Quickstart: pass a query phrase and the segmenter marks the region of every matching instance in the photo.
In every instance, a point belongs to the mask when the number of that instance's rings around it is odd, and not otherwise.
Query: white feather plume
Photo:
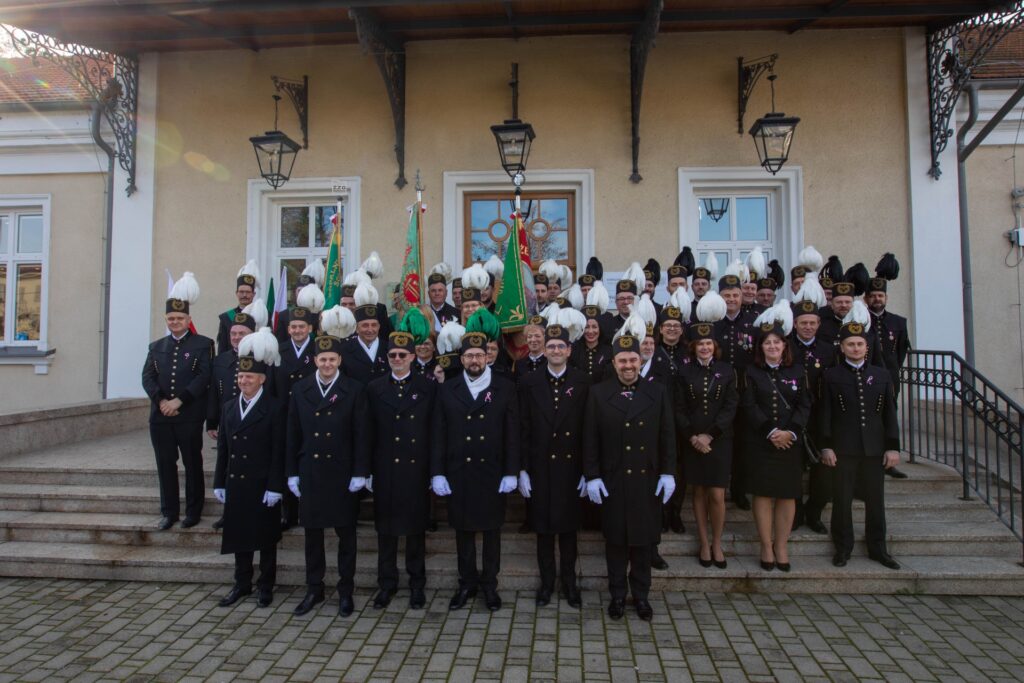
[[[718,261],[714,253],[708,252],[705,257],[704,268],[709,271],[710,279],[712,281],[717,280],[719,267]]]
[[[586,305],[591,306],[596,306],[602,314],[606,312],[610,304],[610,296],[608,291],[600,280],[596,280],[594,284],[588,293],[586,299]]]
[[[198,300],[200,295],[200,289],[197,280],[192,272],[186,271],[178,281],[176,281],[172,287],[169,298],[182,300],[194,305]]]
[[[483,289],[489,285],[489,275],[482,265],[478,263],[474,263],[463,271],[462,278],[462,284],[463,288],[470,288]]]
[[[322,287],[325,279],[325,270],[323,261],[319,258],[315,258],[312,262],[307,265],[302,272],[302,275],[310,276],[318,287]]]
[[[560,284],[563,289],[568,287],[574,283],[573,273],[570,267],[566,265],[562,265],[560,268],[560,277],[559,275]]]
[[[320,323],[320,328],[326,334],[341,339],[346,339],[354,333],[356,326],[356,322],[353,313],[348,309],[340,305],[336,305],[321,314]]]
[[[683,314],[685,319],[689,317],[689,313],[692,307],[692,301],[690,293],[688,289],[683,287],[678,287],[670,296],[668,300],[668,305],[679,309]]]
[[[559,312],[561,311],[560,306],[556,303],[550,303],[538,314],[543,317],[548,324],[550,324],[556,320]]]
[[[852,308],[843,319],[842,324],[855,323],[860,323],[863,327],[865,332],[869,332],[871,325],[871,318],[869,310],[864,302],[859,298],[854,300]]]
[[[307,309],[315,313],[322,311],[325,303],[325,296],[316,284],[310,284],[302,288],[298,293],[296,297],[296,305]]]
[[[656,325],[657,319],[657,312],[649,295],[645,293],[641,295],[640,299],[635,305],[634,312],[639,315],[647,326],[652,326]]]
[[[587,321],[585,316],[580,311],[575,309],[565,308],[558,311],[556,322],[568,330],[569,334],[570,343],[573,343],[582,337]]]
[[[748,255],[745,263],[748,273],[748,280],[752,278],[751,273],[756,273],[758,278],[766,276],[767,266],[761,246],[755,246]]]
[[[493,254],[484,265],[484,269],[497,280],[501,280],[504,272],[504,264],[500,258],[495,254]]]
[[[343,280],[343,285],[352,285],[357,286],[364,283],[368,285],[372,286],[371,279],[365,270],[358,268],[345,276]]]
[[[437,338],[437,351],[441,355],[452,353],[461,347],[462,339],[466,332],[465,327],[454,321],[449,321],[442,326]]]
[[[440,262],[431,267],[430,274],[439,274],[443,276],[446,282],[451,281],[452,270],[451,266],[445,262]]]
[[[811,271],[817,273],[824,267],[824,258],[813,246],[809,245],[800,251],[798,258],[798,264]]]
[[[736,259],[727,266],[724,275],[734,275],[738,277],[741,283],[746,283],[750,281],[750,271],[746,265],[738,259]]]
[[[632,262],[624,273],[622,279],[625,280],[632,280],[636,285],[636,291],[641,294],[644,290],[646,282],[646,276],[644,275],[642,266],[637,262]]]
[[[827,302],[826,296],[824,291],[820,284],[817,271],[812,270],[807,272],[801,286],[792,301],[796,303],[807,300],[813,302],[820,308],[824,307]]]
[[[375,287],[366,281],[357,285],[354,294],[354,301],[356,306],[375,305],[379,302],[379,295]]]
[[[556,280],[560,280],[561,276],[561,268],[557,262],[551,259],[549,259],[542,262],[538,268],[539,272],[547,277],[549,281]]]
[[[792,310],[788,302],[782,301],[770,307],[757,316],[754,322],[754,326],[759,328],[761,325],[766,323],[771,325],[780,324],[782,327],[784,335],[788,336],[792,330],[793,326],[793,319]]]
[[[585,300],[581,289],[578,284],[574,284],[567,289],[562,291],[561,295],[572,308],[579,310],[585,305]]]
[[[248,314],[256,323],[257,328],[268,325],[268,314],[266,302],[261,298],[257,297],[248,305],[242,309],[242,312]]]
[[[697,303],[696,314],[698,321],[702,322],[713,323],[725,318],[727,307],[725,302],[721,295],[712,290],[706,293]]]
[[[280,362],[279,341],[271,331],[269,327],[261,326],[255,333],[247,335],[239,342],[238,356],[252,356],[256,361],[265,363],[272,366],[278,366]]]
[[[256,281],[256,287],[259,287],[262,280],[259,269],[256,263],[255,259],[250,259],[238,272],[237,276],[240,277],[244,275],[251,275]]]
[[[383,264],[377,252],[373,250],[368,257],[363,262],[360,267],[360,268],[366,272],[371,279],[375,279],[380,278],[383,274]]]
[[[626,319],[623,325],[615,334],[612,340],[613,342],[620,337],[627,334],[636,338],[638,342],[642,342],[646,336],[647,324],[639,314],[634,310]]]

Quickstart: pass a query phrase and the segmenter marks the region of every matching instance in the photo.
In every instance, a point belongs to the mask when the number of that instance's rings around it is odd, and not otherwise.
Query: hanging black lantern
[[[501,164],[509,177],[515,180],[516,176],[522,176],[525,172],[529,153],[535,134],[531,124],[522,122],[518,117],[518,64],[512,63],[512,77],[509,84],[512,89],[512,118],[507,120],[502,124],[491,126],[491,130],[496,140],[501,158]]]
[[[533,199],[529,200],[521,200],[521,215],[524,221],[529,219],[532,214],[533,204]],[[509,200],[510,211],[513,215],[515,212],[515,200]]]
[[[710,197],[701,199],[702,201],[705,213],[716,223],[720,221],[728,211],[730,201],[729,198],[713,198]]]
[[[255,152],[261,175],[273,188],[277,189],[289,180],[298,152],[302,146],[277,129],[277,109],[281,96],[274,95],[275,105],[275,130],[269,131],[263,135],[249,138]]]
[[[771,84],[772,92],[772,111],[756,121],[749,131],[754,140],[761,166],[773,175],[777,173],[787,161],[795,129],[800,120],[798,117],[788,117],[783,113],[775,111],[774,82],[777,77],[774,73],[768,77]]]

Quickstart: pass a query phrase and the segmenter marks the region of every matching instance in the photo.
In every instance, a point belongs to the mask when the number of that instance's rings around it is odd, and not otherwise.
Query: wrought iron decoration
[[[139,67],[137,57],[109,53],[86,46],[61,41],[53,37],[28,31],[8,25],[1,25],[10,36],[13,47],[20,55],[31,59],[36,66],[42,59],[57,65],[77,82],[95,102],[104,102],[104,91],[111,78],[120,84],[120,96],[104,103],[102,111],[115,136],[115,155],[118,163],[128,176],[126,192],[130,197],[135,191],[138,83]]]
[[[759,79],[766,72],[773,72],[775,63],[778,57],[777,53],[745,62],[743,57],[738,57],[738,131],[739,135],[744,135],[744,117],[750,95]]]

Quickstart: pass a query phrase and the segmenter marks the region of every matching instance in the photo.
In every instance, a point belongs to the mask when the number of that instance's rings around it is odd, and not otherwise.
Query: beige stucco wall
[[[643,103],[640,185],[631,185],[628,37],[568,37],[514,41],[421,42],[408,45],[406,172],[410,180],[419,167],[426,185],[425,262],[441,259],[443,172],[499,169],[490,126],[509,115],[508,63],[520,62],[520,113],[538,131],[529,169],[587,168],[595,171],[596,251],[608,270],[621,270],[631,261],[657,255],[665,266],[679,249],[677,167],[757,165],[752,140],[736,133],[736,57],[779,53],[779,108],[801,117],[790,161],[804,170],[803,202],[806,240],[827,254],[838,252],[847,266],[861,259],[871,268],[884,249],[898,253],[909,270],[909,244],[903,37],[900,31],[806,31],[798,33],[713,33],[660,35],[648,63]],[[257,173],[248,137],[271,127],[271,76],[310,77],[310,150],[300,153],[293,176],[361,176],[362,257],[374,248],[383,256],[387,280],[398,276],[411,187],[397,191],[390,109],[376,64],[355,46],[170,54],[160,55],[153,285],[154,335],[159,332],[166,269],[195,271],[205,292],[194,313],[201,330],[213,334],[216,314],[233,302],[234,273],[246,256],[246,181]],[[769,108],[767,83],[759,85],[748,110],[747,125]],[[894,283],[891,306],[900,311],[909,307],[908,276]],[[282,102],[282,129],[297,137],[293,112]],[[194,168],[197,159],[215,162],[213,173]]]
[[[33,194],[51,194],[51,206],[48,315],[48,347],[57,349],[47,375],[36,375],[32,366],[0,365],[0,414],[100,399],[102,305],[101,292],[104,221],[105,174],[85,174],[6,176],[0,177],[0,195]],[[133,313],[120,310],[121,315]]]
[[[1024,279],[1016,247],[1011,251],[1005,233],[1016,224],[1010,194],[1014,184],[1014,164],[1017,164],[1018,184],[1024,184],[1024,159],[1013,159],[1014,149],[1010,146],[982,146],[975,150],[967,162],[968,195],[975,316],[975,350],[978,369],[1019,402],[1024,400],[1024,359],[1022,347],[1021,301],[1024,296]],[[960,273],[951,274],[959,279]],[[949,245],[958,250],[959,245]]]

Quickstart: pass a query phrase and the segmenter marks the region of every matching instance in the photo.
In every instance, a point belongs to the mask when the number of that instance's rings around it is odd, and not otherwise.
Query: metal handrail
[[[986,503],[1022,544],[1022,561],[1024,561],[1024,513],[1021,508],[1024,485],[1024,408],[953,351],[912,350],[899,373],[901,442],[911,461],[921,458],[941,463],[954,468],[962,477],[962,499],[969,500],[973,494]]]

